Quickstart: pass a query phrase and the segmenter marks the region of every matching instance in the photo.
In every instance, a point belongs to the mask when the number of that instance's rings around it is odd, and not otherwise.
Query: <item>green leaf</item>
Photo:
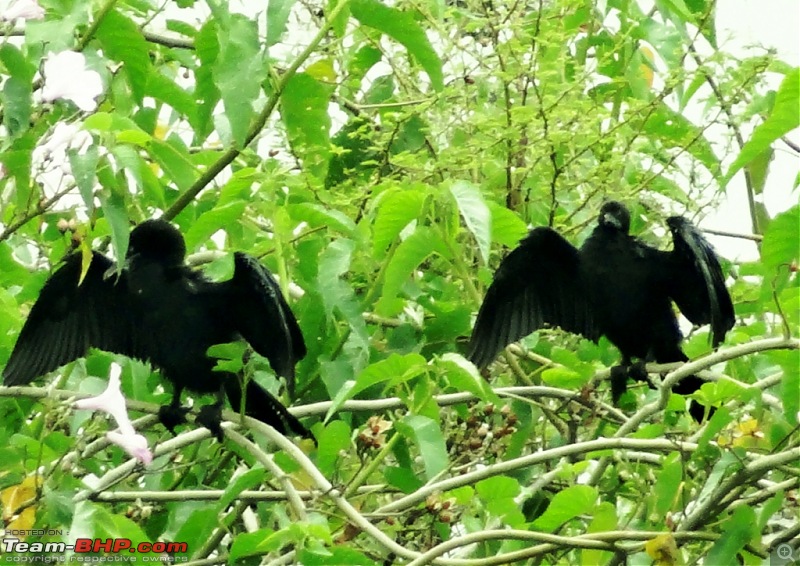
[[[30,83],[26,83],[14,77],[8,77],[3,84],[3,111],[2,115],[3,123],[6,127],[10,137],[15,137],[29,128],[30,122],[32,98],[31,87]]]
[[[409,415],[397,423],[398,431],[417,445],[425,468],[426,479],[431,480],[447,467],[449,463],[445,441],[439,423],[427,417],[419,415]]]
[[[353,0],[351,4],[352,15],[363,24],[374,28],[391,37],[405,47],[411,56],[415,58],[427,73],[434,88],[439,92],[443,87],[442,62],[430,43],[424,31],[419,25],[411,13],[389,7],[377,0]]]
[[[350,392],[350,399],[364,390],[377,384],[385,382],[402,383],[417,376],[427,369],[427,361],[421,355],[414,353],[403,355],[393,353],[387,358],[372,364],[365,368],[358,376],[354,386]]]
[[[738,553],[752,540],[759,535],[756,530],[757,520],[755,512],[751,507],[743,505],[736,508],[732,515],[723,523],[723,534],[714,544],[704,559],[704,563],[711,564],[736,564],[738,560]]]
[[[146,94],[151,97],[168,105],[187,119],[187,120],[193,127],[197,127],[197,107],[193,95],[188,92],[179,86],[172,80],[166,76],[154,70],[149,76],[147,81]]]
[[[382,257],[389,245],[408,224],[420,216],[425,199],[424,190],[418,189],[402,189],[382,195],[373,228],[373,256]]]
[[[247,204],[244,200],[230,202],[216,207],[200,215],[189,228],[185,235],[186,247],[190,250],[194,249],[199,245],[205,242],[216,232],[232,225],[239,221],[243,214]]]
[[[489,202],[488,206],[492,216],[491,227],[491,237],[492,241],[507,247],[516,247],[521,239],[526,235],[528,231],[526,226],[519,216],[507,208],[498,204],[493,202]]]
[[[334,209],[330,209],[315,203],[305,202],[289,206],[289,211],[291,216],[294,220],[307,222],[311,228],[328,226],[349,236],[355,236],[356,225],[347,215],[340,211]]]
[[[325,180],[331,153],[329,135],[331,123],[328,107],[332,90],[331,87],[323,85],[306,73],[297,73],[290,79],[281,95],[281,115],[292,147],[303,159],[304,167],[320,180]]]
[[[350,16],[350,6],[346,5],[331,22],[331,30],[335,33],[337,38],[343,38],[347,32],[347,26]],[[338,5],[343,0],[326,0],[324,10],[325,16],[329,18],[331,13]]]
[[[256,22],[240,14],[231,14],[226,27],[221,26],[217,34],[219,52],[213,65],[213,74],[223,102],[226,117],[230,126],[233,139],[238,147],[243,147],[254,116],[253,104],[260,92],[260,84],[266,76],[266,61],[261,51]]]
[[[430,227],[418,227],[413,234],[400,243],[391,258],[385,272],[383,292],[376,309],[380,313],[388,316],[395,314],[397,307],[396,302],[402,286],[413,272],[422,262],[435,253],[448,259],[451,254],[441,237]]]
[[[787,73],[778,90],[773,108],[766,120],[757,127],[729,169],[724,180],[727,183],[739,169],[748,164],[766,151],[775,140],[800,126],[800,113],[797,108],[800,104],[800,68],[794,68],[791,72]]]
[[[95,175],[99,159],[99,153],[96,145],[91,145],[83,154],[79,154],[76,149],[67,151],[71,169],[80,193],[89,214],[91,214],[94,208],[94,198],[93,193],[95,185]]]
[[[112,9],[103,17],[95,35],[102,46],[105,55],[109,58],[123,64],[123,72],[128,79],[134,97],[140,104],[145,93],[149,74],[151,70],[151,64],[147,43],[138,26],[129,18],[116,10]]]
[[[501,498],[514,498],[518,496],[521,490],[518,480],[505,476],[496,476],[477,482],[475,486],[476,493],[486,502]]]
[[[491,214],[480,192],[480,188],[476,185],[467,181],[455,181],[452,185],[450,190],[467,227],[475,238],[484,263],[488,263],[491,239]]]
[[[676,501],[676,496],[681,483],[683,479],[683,468],[681,459],[679,453],[671,453],[664,460],[662,464],[662,468],[658,474],[654,488],[652,492],[655,498],[655,503],[652,513],[654,523],[659,524],[663,523],[663,518],[668,512],[672,510],[673,505]]]
[[[123,265],[127,253],[130,229],[125,202],[121,195],[114,193],[110,194],[106,191],[102,191],[99,196],[104,216],[108,222],[111,232],[111,238],[117,263],[118,269]]]
[[[576,371],[567,367],[552,367],[542,371],[542,381],[548,385],[553,387],[557,387],[572,390],[578,389],[587,383],[590,378]]]
[[[318,272],[316,278],[316,288],[321,297],[326,317],[334,321],[336,311],[342,314],[348,323],[351,331],[346,347],[351,356],[361,356],[365,358],[369,350],[369,341],[366,324],[362,315],[363,311],[360,301],[356,299],[353,287],[342,280],[342,276],[349,271],[353,252],[355,248],[355,242],[345,238],[341,238],[332,242],[320,255]],[[350,363],[358,363],[352,357]]]
[[[359,83],[370,69],[382,59],[382,51],[371,45],[365,45],[360,47],[350,61],[348,68],[349,79],[359,81]]]
[[[327,477],[336,473],[336,465],[340,458],[342,453],[349,450],[351,442],[351,429],[344,421],[336,420],[329,423],[320,431],[316,432],[316,436],[318,440],[318,447],[316,462],[315,462],[320,471]]]
[[[399,489],[404,493],[408,494],[413,492],[420,488],[424,483],[411,468],[396,466],[387,466],[384,470],[384,476],[388,484]]]
[[[268,0],[268,4],[266,14],[266,41],[267,47],[271,47],[280,41],[286,29],[286,25],[293,5],[296,0]]]
[[[373,558],[369,558],[362,553],[355,549],[344,546],[334,546],[332,547],[325,547],[326,554],[321,554],[319,551],[315,552],[308,548],[304,548],[298,551],[296,560],[298,564],[305,564],[317,566],[339,566],[343,565],[354,566],[374,566],[375,562]]]
[[[545,532],[552,532],[559,528],[566,522],[580,515],[591,513],[596,504],[597,493],[595,488],[584,485],[576,485],[565,489],[555,495],[544,513],[532,523],[531,528]]]
[[[696,126],[685,117],[671,109],[662,102],[649,116],[643,125],[644,132],[658,139],[666,148],[674,148],[686,151],[705,166],[712,175],[718,175],[719,161],[711,145],[705,137],[702,129]]]
[[[796,206],[776,216],[769,224],[765,233],[761,248],[762,263],[769,268],[774,269],[782,265],[787,266],[798,260],[799,253],[798,246],[798,235],[800,235],[800,206]]]
[[[272,549],[279,548],[283,543],[279,541],[280,533],[276,533],[269,529],[265,528],[250,532],[239,533],[233,540],[228,557],[228,564],[235,564],[248,557],[262,555],[268,552]]]
[[[771,518],[774,514],[779,512],[786,498],[786,493],[782,490],[778,490],[774,496],[765,502],[760,512],[757,527],[756,527],[758,531],[763,531],[767,526]]]
[[[596,508],[592,520],[587,529],[587,533],[599,533],[617,530],[618,523],[615,506],[611,503],[607,501],[602,501]],[[592,549],[582,549],[579,558],[579,564],[606,564],[612,555],[611,551],[607,551]]]
[[[483,401],[496,404],[498,406],[502,404],[501,400],[495,393],[487,381],[481,377],[476,367],[459,354],[448,352],[435,361],[435,365],[442,367],[451,387],[458,391],[465,391],[471,393]]]
[[[242,492],[246,490],[255,488],[264,483],[266,477],[266,473],[263,467],[255,467],[238,476],[228,484],[216,505],[217,512],[222,511],[228,507],[233,501],[237,499]],[[233,409],[238,410],[238,408]]]
[[[197,114],[198,124],[198,135],[202,140],[209,134],[212,128],[212,118],[213,112],[220,98],[220,91],[216,83],[214,75],[215,64],[219,56],[220,48],[217,36],[218,32],[217,22],[213,19],[209,19],[200,29],[195,39],[195,49],[197,56],[201,63],[195,71],[195,95],[198,102]]]
[[[30,84],[33,79],[36,69],[25,57],[18,47],[10,43],[3,43],[0,47],[0,58],[8,74],[21,82]]]
[[[170,144],[154,138],[151,138],[147,146],[149,152],[158,164],[162,167],[164,171],[180,190],[185,190],[193,184],[197,177],[197,172],[188,154],[180,151]]]

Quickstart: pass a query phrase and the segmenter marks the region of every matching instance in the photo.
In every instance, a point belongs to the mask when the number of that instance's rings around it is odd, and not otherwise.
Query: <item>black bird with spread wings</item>
[[[115,278],[116,264],[96,251],[81,282],[82,258],[79,252],[73,253],[45,284],[24,325],[3,374],[4,385],[21,385],[87,354],[91,347],[150,362],[174,385],[172,403],[161,408],[160,418],[169,430],[184,422],[187,409],[181,407],[180,398],[184,389],[198,393],[217,393],[218,402],[202,408],[197,420],[221,439],[220,419],[224,393],[236,411],[241,407],[242,389],[238,375],[212,370],[217,363],[205,353],[210,346],[244,338],[254,350],[268,359],[274,371],[292,386],[296,363],[306,355],[306,347],[297,322],[272,275],[251,256],[237,251],[234,255],[235,270],[231,280],[215,284],[184,264],[186,249],[182,234],[165,220],[147,220],[132,230],[126,260],[120,276]],[[245,389],[245,413],[281,431],[310,436],[305,427],[273,396],[251,379]]]
[[[667,224],[673,237],[673,251],[659,251],[629,235],[630,214],[622,203],[610,201],[602,205],[598,225],[578,250],[555,231],[546,227],[534,228],[501,263],[482,303],[470,342],[468,357],[478,368],[484,368],[509,344],[546,325],[557,326],[595,341],[604,334],[622,353],[622,366],[612,370],[612,396],[615,403],[625,391],[628,376],[647,379],[641,364],[631,372],[632,358],[663,363],[688,360],[680,347],[682,337],[671,302],[675,302],[687,318],[696,325],[710,324],[713,347],[717,347],[734,324],[734,311],[721,268],[711,245],[688,220],[678,216],[668,217]],[[675,386],[674,391],[685,395],[696,391],[703,382],[695,376],[690,376]],[[695,419],[702,417],[702,409],[694,404],[690,410]]]

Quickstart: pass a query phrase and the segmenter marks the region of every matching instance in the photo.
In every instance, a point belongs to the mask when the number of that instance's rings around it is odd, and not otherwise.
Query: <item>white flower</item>
[[[40,6],[36,0],[18,0],[0,12],[0,19],[11,22],[21,18],[26,20],[31,19],[43,19],[46,11]]]
[[[55,161],[62,162],[66,162],[66,151],[70,149],[77,149],[79,154],[83,156],[93,143],[92,135],[81,128],[79,124],[62,122],[58,122],[53,131],[45,143],[36,147],[33,152],[32,161],[35,163],[42,163],[51,159]]]
[[[138,460],[146,466],[152,462],[153,458],[153,454],[149,449],[145,437],[140,434],[121,433],[116,431],[108,431],[106,434],[107,439],[111,442],[122,448],[128,455]]]
[[[96,72],[86,68],[86,60],[83,54],[71,51],[65,51],[57,54],[49,54],[44,63],[43,70],[45,81],[41,96],[42,100],[50,102],[60,98],[71,101],[83,111],[92,111],[96,109],[97,104],[94,99],[103,93],[103,85],[100,75]]]
[[[146,439],[135,431],[128,415],[124,397],[121,391],[120,382],[121,367],[115,363],[111,367],[111,373],[106,390],[98,396],[76,401],[73,406],[78,409],[85,409],[100,410],[109,414],[113,417],[117,424],[119,431],[110,431],[106,433],[108,439],[122,448],[130,455],[146,465],[152,461],[153,456],[148,448]]]

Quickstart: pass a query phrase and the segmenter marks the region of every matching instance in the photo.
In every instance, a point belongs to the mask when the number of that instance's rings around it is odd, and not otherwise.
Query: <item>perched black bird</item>
[[[695,324],[710,324],[713,347],[717,347],[734,323],[733,307],[718,260],[710,244],[688,220],[677,216],[668,218],[667,223],[673,238],[673,250],[668,252],[655,249],[629,235],[630,214],[623,204],[611,201],[602,205],[598,225],[579,250],[547,226],[533,229],[501,263],[480,309],[469,345],[468,357],[479,369],[488,366],[505,346],[546,325],[557,326],[595,341],[604,334],[622,353],[622,365],[612,370],[612,396],[615,403],[625,391],[628,376],[646,381],[643,364],[632,365],[632,358],[663,363],[688,360],[680,347],[682,337],[671,302],[675,301],[685,316]],[[700,388],[702,381],[694,375],[679,382],[674,391],[688,395]],[[702,407],[693,405],[690,411],[699,420],[702,416]]]
[[[237,251],[234,256],[235,268],[232,280],[215,283],[184,265],[186,249],[181,232],[164,220],[146,220],[131,232],[126,261],[120,276],[115,278],[116,264],[96,251],[81,282],[82,258],[80,253],[70,254],[63,265],[47,280],[22,330],[3,374],[5,385],[22,385],[86,354],[91,347],[151,362],[174,386],[171,404],[160,409],[161,420],[170,431],[185,420],[186,409],[180,406],[180,396],[184,389],[199,393],[217,393],[218,402],[202,408],[197,420],[221,438],[221,412],[224,393],[236,411],[241,407],[242,389],[238,375],[213,370],[216,361],[205,354],[210,346],[244,338],[258,353],[266,357],[276,373],[293,383],[295,364],[307,354],[300,328],[272,275],[251,256]],[[251,379],[246,386],[244,412],[280,430],[309,436],[307,429],[275,398]]]

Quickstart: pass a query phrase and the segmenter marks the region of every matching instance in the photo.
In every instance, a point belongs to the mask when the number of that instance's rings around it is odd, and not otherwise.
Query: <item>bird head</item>
[[[601,207],[598,221],[600,226],[622,232],[628,234],[630,227],[630,214],[626,207],[621,203],[616,201],[607,201]]]
[[[125,261],[121,269],[116,265],[111,266],[104,274],[103,278],[107,280],[128,270],[132,264],[140,260],[152,262],[168,266],[181,265],[184,260],[186,252],[185,242],[179,230],[166,221],[159,219],[151,219],[140,224],[133,229],[130,235]]]
[[[690,222],[685,218],[681,216],[672,216],[666,219],[666,223],[670,230],[674,233],[678,231],[687,226],[692,226],[691,222]]]
[[[136,257],[171,265],[178,265],[183,263],[186,252],[185,242],[180,231],[168,222],[161,219],[152,219],[144,222],[135,227],[130,235],[129,245],[126,257],[126,264]]]

